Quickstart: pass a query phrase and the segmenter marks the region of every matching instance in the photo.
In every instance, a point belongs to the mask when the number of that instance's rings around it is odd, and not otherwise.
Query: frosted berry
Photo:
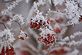
[[[50,34],[47,34],[47,37],[41,36],[43,37],[38,38],[38,40],[42,42],[44,45],[48,46],[54,42],[55,40],[55,36]]]
[[[31,22],[30,25],[31,28],[38,29],[40,28],[40,23],[35,22]]]

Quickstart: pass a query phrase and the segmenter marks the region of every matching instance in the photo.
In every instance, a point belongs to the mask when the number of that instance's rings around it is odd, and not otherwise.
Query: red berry
[[[6,48],[6,52],[3,46],[1,53],[1,55],[14,55],[14,48],[13,47],[9,47],[11,48],[10,50],[7,46]]]
[[[5,55],[5,52],[4,45],[1,51],[1,55]]]
[[[6,47],[6,55],[9,55],[9,49],[10,48]]]
[[[21,51],[21,55],[32,55],[27,51]]]
[[[10,48],[8,51],[9,51],[9,55],[15,55],[14,49],[11,45]]]
[[[82,16],[79,17],[79,22],[82,22]]]
[[[59,48],[61,49],[54,50],[49,53],[51,54],[55,55],[53,54],[58,55],[64,55],[67,51],[63,49],[65,48]]]
[[[54,29],[54,32],[59,33],[61,32],[61,29],[57,27],[57,28]]]
[[[39,29],[40,28],[40,24],[37,24],[36,28],[34,29]]]

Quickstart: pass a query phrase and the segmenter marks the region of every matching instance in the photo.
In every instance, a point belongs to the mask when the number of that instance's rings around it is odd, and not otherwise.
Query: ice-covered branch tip
[[[81,36],[82,34],[82,32],[78,31],[80,32],[76,32],[72,34],[74,35],[67,36],[63,39],[60,40],[62,41],[57,42],[61,45],[67,44],[69,46],[78,46],[82,44],[82,39],[78,40],[80,41],[75,41],[74,38],[78,36]]]
[[[12,43],[13,41],[14,43],[15,38],[14,37],[14,33],[11,33],[11,30],[7,28],[8,29],[3,30],[5,31],[0,32],[0,38],[2,41],[3,42],[8,41]]]
[[[14,9],[16,5],[19,5],[17,4],[23,0],[15,0],[17,1],[13,1],[13,3],[8,6],[6,10],[5,8],[3,11],[0,12],[4,15],[7,14],[11,13],[9,12],[13,10],[11,9]]]
[[[73,39],[78,36],[81,36],[82,34],[82,32],[78,31],[80,32],[76,32],[69,36],[67,36],[61,41],[70,41],[68,40]],[[71,39],[69,39],[69,38],[70,38]]]
[[[16,21],[21,25],[22,25],[26,22],[24,22],[24,17],[23,16],[19,14],[15,14],[12,18],[13,18],[12,21]]]

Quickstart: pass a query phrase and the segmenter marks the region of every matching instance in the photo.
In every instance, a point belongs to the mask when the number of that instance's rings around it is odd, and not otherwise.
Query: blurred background
[[[28,32],[28,34],[30,34],[31,38],[30,39],[21,41],[22,40],[17,40],[14,45],[15,49],[16,47],[15,51],[17,55],[21,55],[21,53],[24,53],[22,55],[43,55],[41,51],[36,49],[38,48],[38,46],[37,48],[38,44],[35,38],[33,38],[33,34],[32,34],[30,29],[30,31],[26,28],[25,27],[25,31]],[[31,0],[25,1],[27,0],[23,0],[11,11],[14,13],[18,14],[22,14],[24,18],[27,18],[30,10],[32,8],[34,1],[37,1],[35,0]],[[76,26],[69,26],[65,34],[63,35],[65,36],[69,36],[75,32],[78,31],[82,31],[82,23],[78,24],[74,25]],[[10,5],[12,1],[15,1],[13,0],[0,0],[0,12],[4,9],[8,8],[6,7],[9,6],[9,3]],[[17,23],[13,23],[12,25],[13,31],[17,37],[19,34],[19,25]],[[78,48],[80,52],[79,55],[82,55],[82,45],[78,47],[76,48]],[[4,28],[4,27],[1,23],[0,25],[0,30],[3,30]],[[82,38],[82,37],[77,36],[75,39],[78,40]],[[52,11],[53,10],[56,8],[52,7]],[[42,10],[46,9],[45,8],[45,7],[41,9]],[[59,9],[63,8],[62,9],[65,7],[61,8],[63,7],[59,8],[61,7],[57,8]],[[47,6],[50,7],[52,6]],[[61,9],[61,11],[62,11],[62,10]],[[29,33],[29,32],[30,32],[30,33]]]

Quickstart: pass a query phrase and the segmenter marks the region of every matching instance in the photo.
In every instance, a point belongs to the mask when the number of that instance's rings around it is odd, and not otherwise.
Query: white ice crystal
[[[15,39],[13,33],[11,33],[10,29],[5,29],[4,31],[0,32],[1,35],[0,36],[2,41],[2,38],[5,39],[7,40],[3,40],[3,43],[5,41],[14,42]]]
[[[72,40],[73,39],[78,36],[82,35],[82,32],[78,31],[79,32],[76,32],[69,36]]]
[[[63,0],[53,0],[53,2],[55,6],[59,4],[59,5],[63,5],[61,4],[65,1]]]
[[[38,0],[38,5],[44,5],[46,0]]]
[[[66,4],[66,9],[65,10],[67,15],[66,15],[69,21],[67,22],[70,23],[74,23],[72,24],[76,23],[74,24],[78,23],[79,15],[80,15],[79,12],[79,8],[77,4],[78,3],[73,2],[75,1],[71,1],[67,0],[69,1],[66,0],[65,6]]]
[[[78,55],[79,51],[76,49],[75,48],[73,52],[72,50],[72,52],[67,54],[68,55]]]
[[[20,35],[17,37],[21,38],[21,37],[25,39],[28,39],[27,34],[27,33],[21,30]]]
[[[70,40],[69,37],[65,37],[62,41],[69,41]]]
[[[41,12],[39,12],[41,13],[37,12],[37,15],[33,17],[32,18],[32,22],[35,22],[37,19],[39,23],[41,21],[39,20],[45,21],[45,19]]]
[[[45,35],[50,34],[55,34],[53,31],[47,28],[41,29],[42,32],[39,34],[44,37],[44,38],[48,36]]]
[[[21,25],[24,24],[24,19],[22,15],[17,14],[13,17],[13,21],[14,20],[20,23]]]
[[[19,5],[17,4],[23,0],[17,0],[15,1],[10,5],[6,8],[8,9],[4,9],[3,11],[0,12],[4,15],[7,14],[14,8],[15,8],[16,5]]]
[[[43,13],[38,11],[35,13],[37,13],[34,17],[33,16],[31,21],[34,22],[38,21],[37,22],[43,21],[42,22],[42,24],[45,23],[45,25],[48,25],[47,20],[42,14]],[[49,25],[49,27],[50,27],[50,26]]]

